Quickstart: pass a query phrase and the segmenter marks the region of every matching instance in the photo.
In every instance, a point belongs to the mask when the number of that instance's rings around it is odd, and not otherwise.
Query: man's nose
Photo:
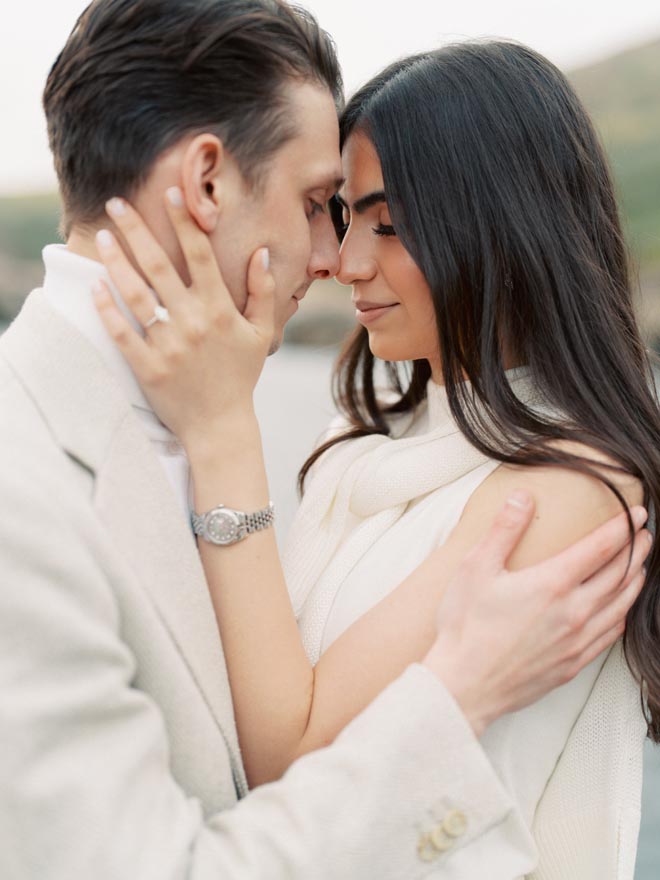
[[[323,228],[317,231],[312,240],[312,250],[308,267],[308,272],[310,277],[317,280],[331,278],[335,276],[339,270],[339,245],[333,225],[328,217],[328,222],[323,224]]]

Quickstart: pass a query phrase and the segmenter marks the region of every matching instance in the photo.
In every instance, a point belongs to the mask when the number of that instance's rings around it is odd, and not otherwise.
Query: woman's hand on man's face
[[[274,336],[274,281],[268,267],[268,250],[262,247],[252,255],[247,272],[248,303],[243,314],[238,311],[225,284],[208,238],[191,219],[178,188],[169,189],[164,202],[185,258],[192,283],[186,287],[168,257],[135,210],[124,200],[112,199],[106,209],[130,249],[147,283],[129,260],[114,236],[105,229],[97,235],[97,249],[112,281],[144,331],[144,336],[135,330],[118,309],[108,286],[102,280],[94,291],[95,303],[104,325],[131,368],[157,415],[184,445],[212,432],[216,425],[227,427],[234,412],[241,418],[252,409],[252,395]]]

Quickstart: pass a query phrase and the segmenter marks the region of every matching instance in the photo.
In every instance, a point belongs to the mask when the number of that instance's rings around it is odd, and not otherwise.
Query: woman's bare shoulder
[[[551,466],[539,467],[522,467],[503,464],[495,469],[470,497],[460,521],[450,539],[466,547],[475,544],[486,531],[497,511],[515,489],[528,490],[535,498],[536,508],[534,520],[509,561],[509,567],[515,569],[538,562],[555,554],[584,536],[622,510],[622,506],[612,491],[598,478],[564,467]],[[605,465],[614,464],[599,451],[578,444],[558,443],[565,451],[590,459],[597,470],[614,484],[629,505],[642,504],[643,492],[638,480],[620,471],[610,469]]]

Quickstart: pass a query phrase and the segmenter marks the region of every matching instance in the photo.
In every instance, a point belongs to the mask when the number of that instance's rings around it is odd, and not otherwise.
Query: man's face
[[[229,192],[219,194],[221,209],[217,225],[211,235],[211,241],[229,289],[239,309],[243,309],[246,302],[246,272],[248,260],[257,248],[267,246],[270,252],[270,264],[276,283],[276,328],[272,351],[279,347],[286,322],[294,315],[302,298],[313,281],[334,276],[339,268],[338,242],[326,205],[341,181],[341,167],[337,114],[330,91],[318,85],[296,83],[289,86],[292,118],[298,133],[282,147],[268,164],[261,188],[252,193],[243,185],[229,186]]]

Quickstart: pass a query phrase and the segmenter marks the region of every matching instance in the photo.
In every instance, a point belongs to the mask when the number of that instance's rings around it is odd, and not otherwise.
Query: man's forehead
[[[318,157],[314,157],[308,163],[303,156],[296,162],[292,162],[288,156],[285,162],[277,162],[272,166],[268,176],[267,189],[281,193],[281,187],[286,186],[292,193],[303,194],[309,194],[316,193],[320,199],[324,193],[326,199],[330,199],[344,182],[341,165],[333,163],[331,158],[326,162],[319,162]]]
[[[339,127],[336,107],[329,89],[315,84],[306,83],[293,86],[290,93],[292,100],[296,134],[285,149],[288,154],[288,165],[294,165],[299,179],[304,181],[305,188],[315,188],[334,189],[343,176],[341,158],[339,147]]]
[[[275,159],[276,165],[299,181],[305,189],[334,188],[343,182],[343,172],[341,158],[338,145],[333,139],[324,139],[320,137],[308,138],[297,136],[292,139],[282,147]]]

